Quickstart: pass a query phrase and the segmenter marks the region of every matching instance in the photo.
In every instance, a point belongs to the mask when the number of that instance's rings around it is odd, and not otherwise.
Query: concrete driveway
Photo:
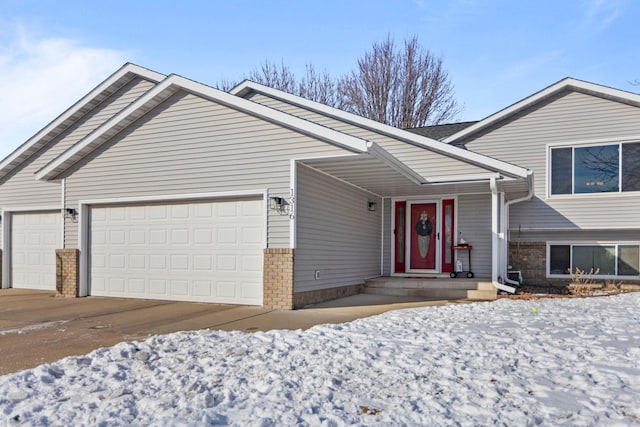
[[[422,301],[409,298],[387,297],[372,295],[357,295],[295,311],[272,310],[259,307],[215,304],[206,304],[165,301],[93,297],[81,298],[58,298],[52,292],[12,289],[1,289],[0,294],[0,375],[30,368],[68,356],[83,355],[101,347],[111,346],[119,342],[145,339],[151,335],[182,331],[203,329],[253,331],[264,331],[274,329],[305,329],[321,323],[341,323],[399,308],[444,304],[448,301]]]

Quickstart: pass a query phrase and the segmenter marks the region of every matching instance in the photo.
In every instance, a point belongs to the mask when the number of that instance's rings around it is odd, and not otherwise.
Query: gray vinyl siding
[[[188,93],[179,92],[104,145],[71,171],[67,181],[67,206],[77,206],[80,201],[120,198],[242,191],[267,189],[271,196],[290,197],[290,158],[328,156],[346,154],[345,150],[311,137]],[[269,210],[268,221],[268,247],[289,247],[289,217]],[[77,226],[66,234],[66,245],[72,247],[77,244]]]
[[[34,175],[38,170],[124,108],[155,84],[139,78],[133,80],[110,96],[61,134],[54,139],[23,163],[0,184],[0,206],[4,208],[11,207],[29,207],[37,208],[61,206],[61,187],[59,182],[36,181]]]
[[[547,197],[547,144],[577,144],[601,140],[597,143],[616,142],[630,137],[640,141],[640,108],[577,92],[565,92],[520,113],[516,116],[462,142],[470,150],[533,170],[535,179],[535,197],[530,201],[513,205],[510,210],[510,229],[557,229],[640,228],[640,193],[626,193]]]
[[[457,233],[461,233],[464,239],[473,247],[471,251],[471,267],[476,277],[485,278],[491,277],[492,259],[491,213],[491,194],[485,194],[483,195],[463,195],[458,197],[457,214]],[[467,269],[467,255],[466,251],[458,251],[457,256],[461,258]]]
[[[376,143],[416,172],[427,178],[432,177],[487,174],[489,170],[404,142],[384,135],[366,128],[360,127],[328,116],[277,100],[261,94],[253,94],[249,98],[250,100],[307,120],[326,126],[332,129]]]
[[[366,278],[380,276],[381,250],[381,210],[382,200],[343,182],[304,166],[299,166],[297,174],[297,219],[295,260],[294,269],[294,292],[300,292],[363,283]],[[368,210],[367,201],[377,201],[378,211],[372,212]],[[314,273],[317,269],[321,276],[316,281]]]

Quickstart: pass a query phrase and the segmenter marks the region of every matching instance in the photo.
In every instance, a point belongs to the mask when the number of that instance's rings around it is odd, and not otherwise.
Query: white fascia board
[[[444,139],[443,142],[448,143],[454,142],[474,133],[531,106],[565,89],[571,89],[588,94],[631,104],[640,107],[640,95],[592,83],[571,78],[565,78],[556,83],[517,102],[454,134]]]
[[[55,179],[59,174],[83,157],[82,152],[86,150],[92,151],[106,141],[102,137],[129,117],[135,117],[139,110],[143,112],[140,117],[146,113],[144,106],[164,96],[163,101],[178,90],[184,90],[213,101],[301,132],[318,138],[352,151],[362,153],[367,151],[367,141],[328,128],[252,102],[177,75],[170,75],[157,85],[100,127],[39,170],[36,174],[36,180],[46,180]]]
[[[209,99],[216,102],[264,119],[316,137],[355,152],[367,152],[367,141],[363,139],[337,131],[310,121],[299,118],[283,112],[230,94],[183,77],[176,76],[179,81],[180,86],[186,90]]]
[[[434,184],[455,183],[468,182],[489,181],[492,179],[500,179],[503,177],[498,173],[488,173],[487,174],[459,175],[427,177],[426,176],[425,180],[427,184]]]
[[[6,168],[11,168],[17,166],[15,162],[35,145],[46,135],[58,126],[71,117],[85,106],[101,93],[108,89],[112,85],[128,73],[136,74],[155,83],[157,83],[166,77],[164,75],[128,62],[122,67],[97,86],[90,92],[78,101],[23,144],[7,156],[0,164],[0,176],[4,176],[11,171]]]
[[[379,133],[399,139],[403,141],[441,154],[484,167],[497,170],[508,175],[525,178],[527,174],[527,169],[502,161],[473,152],[445,143],[372,120],[309,100],[253,82],[246,80],[230,90],[230,94],[241,97],[252,91],[263,94],[288,103],[302,107],[339,120],[372,130]]]
[[[421,184],[425,183],[425,178],[407,166],[375,143],[371,142],[368,145],[368,152],[374,157],[381,161],[413,182],[417,184]]]
[[[171,86],[170,76],[153,88],[148,91],[136,101],[117,114],[93,132],[55,158],[34,174],[36,180],[48,180],[53,179],[68,167],[75,163],[74,157],[81,156],[82,151],[89,149],[92,151],[104,142],[101,137],[124,120],[132,115],[142,106],[150,102]]]
[[[419,174],[404,164],[381,147],[377,143],[369,142],[369,154],[381,161],[413,182],[420,185],[457,183],[466,182],[488,181],[492,179],[500,179],[503,177],[498,173],[493,173],[466,175],[454,175],[438,177],[425,177]]]

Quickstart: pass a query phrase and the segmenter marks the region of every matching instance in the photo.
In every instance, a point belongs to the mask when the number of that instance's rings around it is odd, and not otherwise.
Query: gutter
[[[511,200],[506,202],[502,214],[501,223],[504,224],[503,220],[506,221],[508,220],[509,207],[514,204],[524,201],[530,200],[534,194],[533,183],[533,171],[528,171],[527,175],[528,187],[528,191],[527,195],[517,199]],[[521,284],[519,282],[512,280],[508,278],[508,274],[504,274],[504,279],[503,279],[505,283],[519,286]],[[505,252],[507,255],[505,272],[507,272],[509,263],[508,256],[508,242],[505,238]]]
[[[527,177],[528,191],[526,195],[520,198],[508,201],[500,204],[502,208],[500,214],[500,228],[502,232],[498,234],[498,228],[493,221],[493,214],[492,217],[492,239],[497,239],[499,234],[502,234],[502,249],[497,252],[503,252],[506,263],[502,266],[497,265],[501,260],[502,257],[494,257],[496,264],[492,268],[499,269],[503,272],[503,283],[492,279],[492,283],[496,288],[512,294],[516,292],[516,288],[508,285],[519,285],[519,282],[510,280],[507,273],[508,269],[508,251],[507,240],[505,234],[506,229],[505,225],[508,220],[508,213],[510,205],[531,199],[533,195],[533,172],[527,171]],[[491,178],[490,183],[492,197],[504,196],[498,192],[496,178]],[[492,206],[495,206],[496,202],[492,200]]]

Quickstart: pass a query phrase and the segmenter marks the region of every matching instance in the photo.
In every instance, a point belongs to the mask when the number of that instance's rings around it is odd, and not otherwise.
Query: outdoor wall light
[[[73,218],[76,218],[77,214],[77,210],[74,208],[65,208],[65,211],[67,215]]]
[[[285,200],[281,197],[273,196],[274,197],[270,197],[270,209],[275,210],[282,210],[285,204]]]
[[[377,210],[377,202],[371,201],[369,201],[368,204],[368,210],[372,212],[378,211]]]

